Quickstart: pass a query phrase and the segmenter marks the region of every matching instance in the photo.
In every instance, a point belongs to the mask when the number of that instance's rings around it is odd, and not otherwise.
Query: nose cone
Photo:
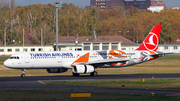
[[[9,60],[5,60],[7,61],[4,61],[4,66],[10,68],[12,67],[10,66],[11,64]]]

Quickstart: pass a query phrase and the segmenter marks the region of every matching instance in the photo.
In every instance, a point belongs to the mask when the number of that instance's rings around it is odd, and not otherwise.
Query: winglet
[[[145,50],[152,51],[156,51],[158,47],[159,38],[161,30],[162,25],[155,25],[148,35],[140,46],[140,47],[135,50]]]

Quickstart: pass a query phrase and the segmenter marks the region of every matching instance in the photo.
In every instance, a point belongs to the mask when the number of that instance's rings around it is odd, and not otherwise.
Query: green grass
[[[2,65],[5,60],[9,58],[10,57],[0,57],[0,65]]]
[[[0,62],[4,62],[5,60],[9,58],[10,57],[0,57]]]
[[[164,56],[163,56],[159,58],[155,59],[158,60],[180,60],[180,55],[166,55]]]
[[[141,82],[140,80],[133,80],[127,81],[129,80],[123,81],[60,81],[46,82],[46,84],[64,85],[72,85],[76,84],[78,86],[90,86],[97,87],[114,88],[122,88],[122,85],[125,85],[125,88],[136,89],[144,89],[149,88],[147,89],[169,90],[180,90],[179,83],[180,85],[180,79],[164,79],[160,80],[145,80],[145,82]]]
[[[174,96],[160,95],[156,95],[152,96],[149,94],[132,94],[114,93],[110,93],[92,92],[84,92],[66,91],[55,91],[37,90],[0,90],[0,101],[178,101],[180,100],[180,96]],[[70,97],[71,93],[91,93],[91,97],[89,98],[72,98]]]

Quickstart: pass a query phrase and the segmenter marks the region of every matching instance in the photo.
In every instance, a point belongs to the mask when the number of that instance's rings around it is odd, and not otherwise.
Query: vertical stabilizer
[[[140,47],[135,50],[145,50],[152,51],[156,51],[158,47],[159,38],[162,25],[155,25],[148,35],[140,46]]]

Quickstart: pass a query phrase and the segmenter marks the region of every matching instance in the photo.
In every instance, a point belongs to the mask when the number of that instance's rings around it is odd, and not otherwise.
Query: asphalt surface
[[[110,80],[139,80],[142,78],[146,79],[144,80],[151,79],[175,79],[180,79],[180,74],[122,74],[120,75],[100,75],[96,77],[92,77],[88,75],[78,76],[80,77],[66,76],[28,76],[24,78],[18,77],[0,77],[0,89],[38,89],[51,90],[55,90],[74,91],[82,91],[101,92],[111,92],[130,93],[142,93],[149,94],[153,92],[156,94],[161,94],[176,95],[180,95],[180,91],[175,91],[157,90],[150,90],[146,89],[142,90],[138,89],[133,90],[135,89],[116,88],[104,88],[90,87],[78,86],[74,85],[70,86],[60,85],[49,85],[43,84],[43,82],[50,81],[91,81]]]

